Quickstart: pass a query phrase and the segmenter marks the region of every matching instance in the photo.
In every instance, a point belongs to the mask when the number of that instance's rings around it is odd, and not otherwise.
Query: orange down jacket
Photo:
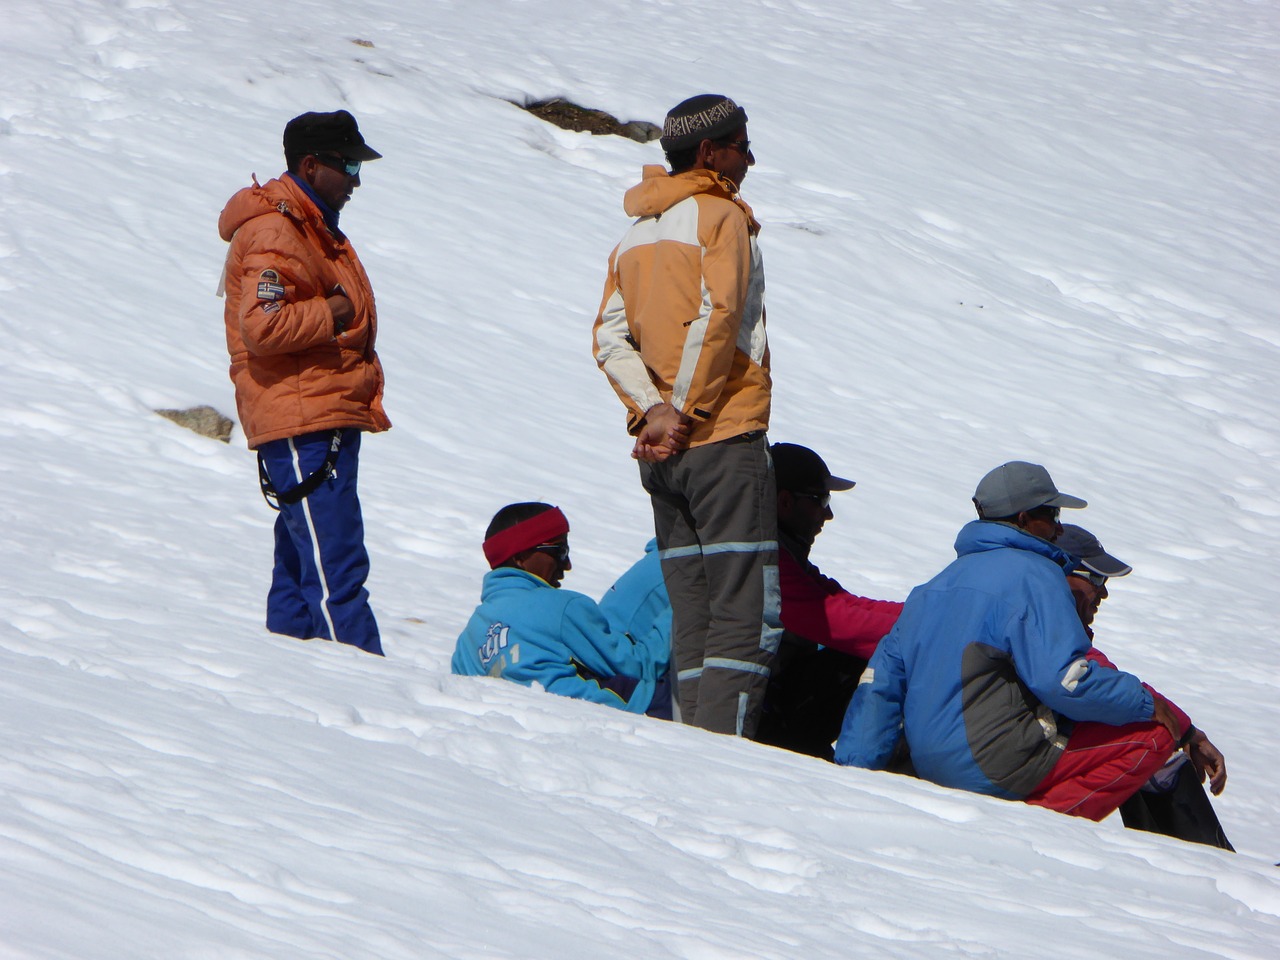
[[[702,168],[670,176],[660,165],[645,166],[641,183],[626,192],[623,205],[628,215],[638,218],[612,253],[601,305],[593,330],[594,356],[628,411],[628,431],[638,433],[648,409],[665,400],[691,418],[690,447],[768,428],[771,394],[769,355],[765,331],[763,266],[756,240],[758,224],[730,181]]]
[[[375,432],[391,427],[382,405],[383,371],[375,351],[376,309],[369,279],[347,238],[331,233],[311,198],[289,176],[238,190],[218,219],[220,236],[230,243],[225,270],[225,327],[239,417],[250,447],[309,432],[350,427]],[[336,338],[327,296],[342,291],[354,305],[355,317]]]

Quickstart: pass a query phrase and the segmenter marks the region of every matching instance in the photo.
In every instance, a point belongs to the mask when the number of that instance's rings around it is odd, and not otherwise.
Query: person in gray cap
[[[834,752],[837,763],[883,770],[904,738],[916,773],[934,783],[1029,803],[1098,821],[1111,814],[1166,762],[1183,733],[1170,707],[1133,676],[1090,660],[1091,643],[1079,618],[1063,572],[1076,562],[1052,542],[1060,534],[1059,511],[1086,507],[1085,500],[1060,492],[1043,466],[1015,460],[993,469],[979,483],[972,499],[980,517],[962,528],[955,544],[958,558],[935,578],[911,591],[896,626],[877,648],[852,699]]]
[[[287,173],[260,186],[256,180],[233,196],[218,219],[221,238],[230,243],[224,270],[226,337],[239,417],[249,447],[258,453],[260,482],[268,503],[276,509],[274,570],[267,600],[266,628],[273,632],[302,639],[321,638],[342,642],[381,656],[380,636],[364,586],[369,567],[356,484],[361,434],[391,427],[382,405],[383,371],[375,349],[377,319],[372,287],[352,245],[339,227],[339,214],[361,183],[362,164],[382,156],[365,142],[353,115],[343,110],[329,113],[308,112],[289,120],[282,134]]]
[[[744,108],[722,94],[704,94],[685,100],[668,112],[660,141],[670,167],[645,166],[641,183],[626,192],[624,208],[635,221],[611,255],[602,300],[593,328],[593,355],[623,404],[644,489],[650,494],[663,573],[673,608],[673,649],[683,721],[717,732],[753,738],[781,634],[776,583],[775,493],[766,437],[772,396],[764,318],[764,278],[757,238],[759,225],[738,192],[753,161]]]
[[[1178,720],[1182,751],[1173,753],[1165,765],[1118,809],[1126,827],[1233,850],[1202,785],[1207,777],[1213,795],[1221,795],[1227,780],[1225,759],[1220,751],[1178,706],[1148,686],[1153,696],[1164,699]],[[1064,524],[1055,544],[1074,560],[1067,570],[1067,580],[1078,614],[1091,641],[1095,639],[1092,626],[1101,602],[1109,596],[1107,581],[1130,574],[1132,567],[1107,552],[1093,534],[1078,525]],[[1114,670],[1114,664],[1094,645],[1088,653],[1089,660]]]

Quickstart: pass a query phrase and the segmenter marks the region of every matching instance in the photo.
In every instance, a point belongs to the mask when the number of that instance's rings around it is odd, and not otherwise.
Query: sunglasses
[[[829,507],[831,496],[829,492],[821,494],[797,492],[792,491],[792,495],[796,498],[812,500],[822,508],[825,509]]]
[[[540,544],[534,548],[537,552],[542,552],[553,558],[561,567],[567,566],[569,559],[569,546],[566,541],[559,543],[554,543]]]
[[[362,161],[334,155],[318,155],[314,158],[319,162],[350,177],[358,176],[362,166]]]
[[[745,157],[750,151],[751,140],[747,139],[723,141],[725,146],[731,146],[739,150]]]
[[[1081,568],[1072,571],[1071,575],[1088,580],[1092,585],[1100,587],[1105,585],[1108,579],[1107,576],[1095,573]]]

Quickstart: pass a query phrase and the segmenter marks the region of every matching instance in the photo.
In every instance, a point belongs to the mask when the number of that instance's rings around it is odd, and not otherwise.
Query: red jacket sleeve
[[[868,660],[880,641],[894,625],[902,609],[903,603],[864,598],[849,593],[836,580],[823,576],[812,564],[807,569],[784,549],[779,549],[779,568],[782,622],[785,629],[810,641]]]

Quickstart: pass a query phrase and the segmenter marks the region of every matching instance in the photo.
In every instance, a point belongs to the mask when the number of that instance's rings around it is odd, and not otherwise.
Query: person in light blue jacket
[[[956,540],[957,561],[910,593],[898,622],[874,653],[850,704],[834,754],[838,764],[885,769],[904,736],[915,772],[934,783],[1030,803],[1100,821],[1132,795],[1174,750],[1179,736],[1176,717],[1131,674],[1102,668],[1087,657],[1091,645],[1078,616],[1064,573],[1075,561],[1051,542],[1060,532],[1059,509],[1085,507],[1085,501],[1059,492],[1043,466],[1014,461],[989,472],[973,497],[981,519],[965,525]]]
[[[656,537],[646,543],[644,555],[617,580],[602,597],[599,605],[614,632],[627,634],[654,664],[656,687],[649,715],[673,720],[677,709],[671,694],[675,686],[671,671],[671,638],[672,614],[659,557]],[[662,706],[664,702],[671,704],[664,713]]]
[[[483,580],[481,601],[458,639],[452,661],[453,674],[498,677],[528,686],[537,683],[551,693],[596,702],[637,714],[647,712],[654,698],[655,668],[651,656],[624,633],[614,630],[593,599],[559,587],[565,573],[572,568],[568,545],[569,524],[560,509],[544,503],[509,504],[495,515],[486,533],[484,551],[491,568]]]
[[[636,644],[642,645],[659,670],[665,670],[669,664],[671,652],[671,608],[661,570],[656,538],[651,538],[645,546],[645,554],[614,583],[600,600],[600,608],[614,627],[629,635]]]

